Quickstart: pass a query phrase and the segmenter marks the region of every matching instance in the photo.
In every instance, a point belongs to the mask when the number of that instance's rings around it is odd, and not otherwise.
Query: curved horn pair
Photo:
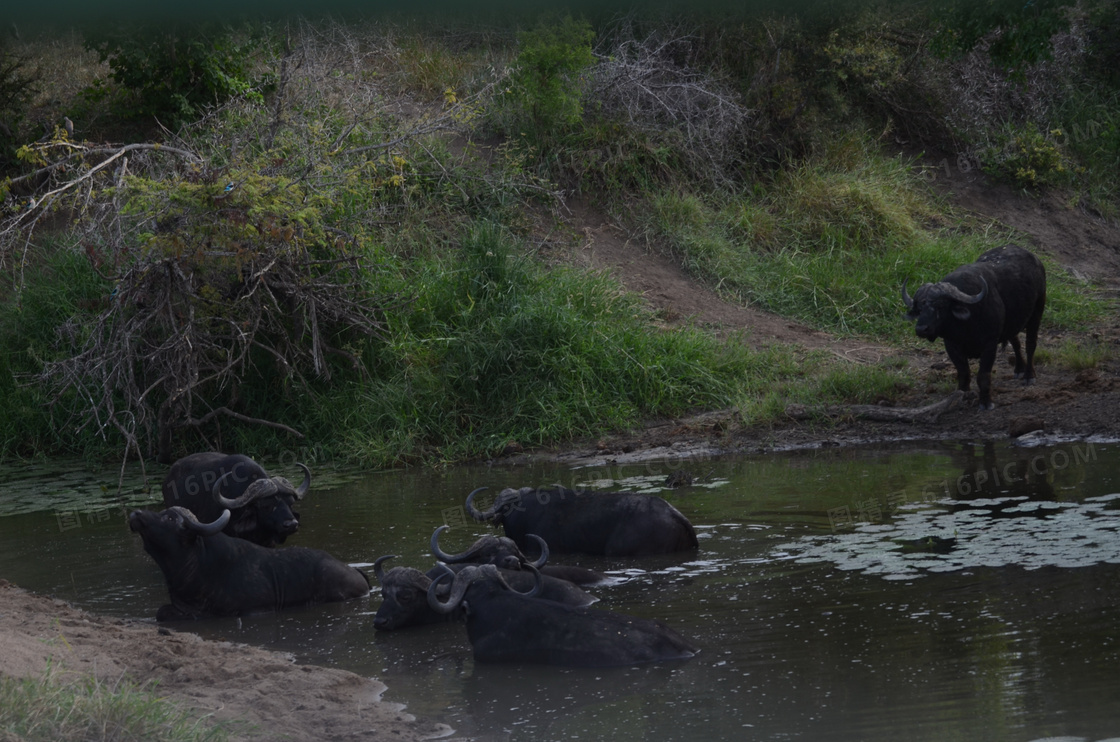
[[[219,492],[222,482],[235,472],[230,471],[219,477],[212,490],[212,494],[215,500],[223,506],[230,509],[240,508],[258,499],[277,493],[281,488],[280,481],[290,490],[291,486],[287,480],[281,477],[270,477],[256,480],[248,486],[241,496],[234,499],[225,498]],[[303,463],[297,463],[304,473],[304,479],[299,487],[292,490],[297,500],[301,500],[309,491],[311,480],[310,470]]]
[[[983,276],[980,276],[982,287],[979,293],[971,295],[965,293],[955,285],[945,282],[940,282],[934,286],[940,290],[951,298],[959,302],[966,304],[975,304],[983,300],[986,296],[988,292],[988,285]],[[901,291],[903,301],[908,309],[912,309],[914,302],[912,298],[908,293],[906,288],[908,279],[904,279]]]
[[[438,543],[439,535],[445,530],[451,529],[449,525],[442,525],[434,531],[430,541],[430,548],[434,556],[441,561],[448,563],[474,562],[476,556],[489,545],[487,539],[492,537],[485,537],[477,541],[465,551],[454,555],[443,552]],[[544,567],[549,557],[549,550],[546,542],[534,534],[527,534],[528,537],[536,540],[540,546],[541,555],[536,561],[530,562],[515,544],[511,544],[520,565],[532,566],[539,569]]]
[[[193,512],[181,506],[174,506],[169,509],[177,513],[180,517],[185,527],[202,535],[207,536],[211,536],[221,531],[228,523],[230,519],[230,511],[227,509],[213,522],[206,524],[200,522]]]
[[[462,604],[467,590],[474,582],[484,579],[495,579],[506,589],[516,593],[501,576],[496,565],[483,565],[466,567],[457,574],[444,564],[443,571],[429,586],[427,596],[429,606],[435,611],[442,614],[450,614]],[[527,593],[517,593],[529,597],[537,597],[543,588],[543,580],[539,571],[530,565],[526,565],[534,574],[534,587]],[[437,586],[450,576],[453,580],[449,597],[446,602],[441,602],[437,596]]]

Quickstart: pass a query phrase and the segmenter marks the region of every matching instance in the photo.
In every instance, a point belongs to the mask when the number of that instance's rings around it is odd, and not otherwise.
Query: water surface
[[[388,683],[386,698],[480,740],[676,740],[721,739],[886,740],[1036,740],[1055,737],[1090,740],[1120,737],[1120,447],[1102,442],[1027,448],[965,443],[932,443],[588,469],[468,467],[369,474],[315,466],[316,484],[301,508],[303,529],[291,543],[324,548],[352,563],[368,564],[382,554],[400,554],[394,564],[430,567],[427,541],[438,524],[453,525],[440,541],[447,550],[463,549],[488,528],[465,521],[461,506],[470,489],[559,483],[653,492],[669,499],[697,525],[701,547],[696,553],[641,559],[565,558],[621,577],[619,584],[596,589],[600,607],[662,620],[701,646],[701,654],[687,662],[609,670],[475,665],[463,628],[457,624],[378,634],[371,626],[380,596],[310,609],[178,625],[208,637],[245,642],[292,653],[302,661],[342,667]],[[150,618],[167,597],[161,576],[123,520],[128,508],[160,506],[133,474],[118,493],[116,469],[93,472],[75,464],[63,470],[6,467],[0,502],[0,577],[103,614]],[[700,479],[693,487],[667,491],[661,485],[670,470],[684,466]]]

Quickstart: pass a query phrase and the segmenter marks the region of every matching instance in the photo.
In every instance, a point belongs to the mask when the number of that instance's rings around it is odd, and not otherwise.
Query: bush
[[[595,62],[591,44],[595,34],[588,24],[568,17],[557,23],[540,25],[535,29],[519,34],[520,50],[513,64],[507,89],[498,99],[498,128],[512,136],[526,135],[533,143],[549,139],[580,122],[582,110],[582,73]]]
[[[1012,182],[1021,187],[1033,189],[1066,181],[1069,175],[1059,143],[1064,133],[1059,129],[1053,129],[1043,134],[1033,122],[1019,128],[1009,126],[995,139],[995,143],[982,151],[980,157],[985,171],[992,175]]]
[[[251,64],[256,52],[266,45],[265,37],[256,37],[225,26],[218,27],[202,24],[175,28],[131,28],[118,32],[95,35],[86,42],[86,47],[98,53],[101,62],[108,62],[112,79],[124,90],[116,101],[117,114],[127,118],[155,118],[175,129],[197,118],[205,107],[219,105],[234,96],[246,96],[259,101],[272,84],[270,78],[254,79]],[[85,93],[94,100],[111,94],[105,81],[99,81]]]
[[[5,50],[0,50],[0,169],[5,169],[17,164],[16,149],[22,141],[21,128],[32,100],[38,92],[37,87],[40,82],[37,75],[28,73],[26,60]],[[0,202],[4,201],[5,193],[0,185]]]

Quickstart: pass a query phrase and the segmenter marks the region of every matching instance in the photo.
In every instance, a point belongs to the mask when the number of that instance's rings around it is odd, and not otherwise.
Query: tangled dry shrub
[[[1088,46],[1085,26],[1074,22],[1068,32],[1057,34],[1051,39],[1051,58],[1025,65],[1019,69],[1007,69],[993,61],[989,50],[1001,32],[995,30],[959,59],[944,65],[943,73],[947,82],[948,94],[946,121],[968,149],[968,153],[986,165],[998,165],[1003,149],[996,139],[1009,127],[1019,128],[1029,125],[1048,131],[1056,105],[1065,97],[1085,65]]]
[[[635,38],[633,27],[623,24],[604,38],[596,52],[598,63],[591,71],[584,110],[659,138],[676,131],[683,154],[682,160],[692,163],[697,171],[709,169],[711,174],[727,176],[738,165],[751,143],[753,116],[740,97],[731,87],[685,63],[696,40],[688,35],[656,31],[642,38]]]
[[[362,354],[383,336],[385,314],[406,301],[378,277],[385,254],[381,242],[400,238],[406,213],[451,213],[449,207],[548,189],[449,160],[447,138],[467,132],[485,89],[473,97],[415,104],[400,98],[390,107],[378,73],[395,49],[338,24],[307,25],[292,29],[281,56],[271,61],[277,83],[271,100],[250,95],[213,109],[163,142],[99,145],[74,140],[66,129],[22,150],[29,172],[11,181],[13,195],[0,214],[0,265],[12,270],[18,296],[22,267],[48,224],[65,226],[67,237],[112,289],[92,313],[76,316],[59,328],[56,356],[44,364],[38,382],[49,390],[62,425],[107,437],[115,431],[133,453],[167,460],[185,440],[220,447],[224,424],[266,426],[300,437],[292,412],[299,397],[322,389],[333,378],[363,376]]]

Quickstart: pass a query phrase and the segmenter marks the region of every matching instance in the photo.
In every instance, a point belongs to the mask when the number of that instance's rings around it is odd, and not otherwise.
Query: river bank
[[[337,742],[344,740],[421,740],[448,736],[453,731],[443,725],[415,719],[400,705],[379,700],[386,687],[382,682],[338,669],[296,664],[290,656],[244,645],[203,640],[193,633],[163,628],[150,621],[124,620],[93,615],[64,601],[33,594],[0,579],[0,672],[15,677],[39,677],[50,668],[61,680],[79,680],[90,676],[112,684],[126,678],[224,725],[235,740],[309,740]]]

